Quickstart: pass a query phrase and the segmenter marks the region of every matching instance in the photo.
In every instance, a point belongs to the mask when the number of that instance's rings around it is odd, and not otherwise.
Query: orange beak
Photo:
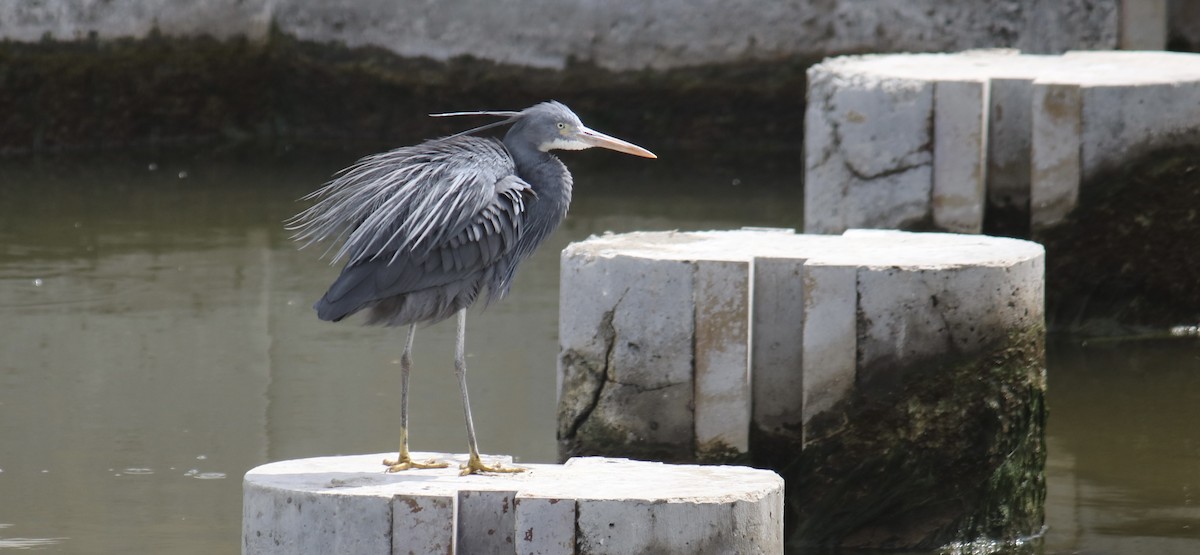
[[[655,154],[646,149],[634,144],[599,132],[586,127],[581,126],[578,130],[577,138],[582,141],[592,146],[604,148],[624,153],[647,158],[658,158]]]

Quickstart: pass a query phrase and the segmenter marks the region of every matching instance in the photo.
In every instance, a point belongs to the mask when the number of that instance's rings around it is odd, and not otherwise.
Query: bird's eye
[[[558,122],[556,126],[560,129],[564,129],[566,128],[566,124],[562,122]]]

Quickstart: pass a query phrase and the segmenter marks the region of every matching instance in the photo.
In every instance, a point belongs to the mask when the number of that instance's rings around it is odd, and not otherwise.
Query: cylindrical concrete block
[[[384,474],[380,462],[387,454],[289,460],[264,465],[247,472],[244,483],[243,554],[250,555],[310,553],[381,554],[438,553],[459,554],[712,553],[779,554],[783,553],[783,480],[773,472],[742,467],[670,465],[621,459],[577,458],[560,465],[531,464],[518,474],[459,476],[455,467]],[[465,455],[414,453],[414,457],[465,462]]]
[[[791,506],[800,507],[799,541],[882,547],[927,547],[938,542],[987,536],[1011,538],[1036,532],[1042,521],[1043,249],[1033,242],[980,236],[853,230],[841,236],[798,235],[786,230],[737,231],[635,233],[597,237],[569,246],[562,254],[559,438],[562,456],[589,454],[660,456],[693,460],[754,460],[784,471],[801,486]],[[898,544],[871,543],[889,526]],[[910,519],[911,531],[895,520],[936,516],[937,523]],[[869,506],[891,495],[892,507]],[[922,505],[932,499],[955,507]],[[928,483],[931,476],[946,476],[945,481]]]
[[[854,56],[831,59],[810,68],[806,126],[805,227],[808,232],[839,233],[849,228],[929,228],[962,233],[979,233],[985,226],[1008,233],[1022,233],[1058,224],[1075,206],[1083,184],[1147,151],[1200,137],[1200,55],[1162,52],[1071,52],[1059,56],[1021,55],[1013,51],[990,50],[947,54],[909,54]]]

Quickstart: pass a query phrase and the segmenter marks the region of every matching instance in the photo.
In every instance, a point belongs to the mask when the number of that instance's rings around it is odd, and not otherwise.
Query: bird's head
[[[556,101],[541,103],[522,111],[510,130],[508,135],[521,134],[543,152],[551,150],[581,150],[594,147],[599,147],[633,155],[650,158],[657,158],[653,153],[641,147],[591,129],[585,126],[576,114],[564,105]]]
[[[506,120],[477,128],[461,133],[465,134],[499,125],[512,124],[506,136],[506,142],[510,140],[520,140],[533,145],[539,150],[545,152],[552,150],[581,150],[594,147],[599,147],[646,158],[658,158],[655,154],[639,146],[588,128],[581,121],[578,116],[562,103],[555,101],[551,101],[538,104],[519,112],[461,112],[433,115],[438,116],[461,115],[486,115],[507,116]]]

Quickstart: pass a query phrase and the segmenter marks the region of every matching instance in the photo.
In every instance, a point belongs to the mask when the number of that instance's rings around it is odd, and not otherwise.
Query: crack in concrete
[[[869,181],[888,177],[894,175],[904,173],[925,166],[931,166],[932,162],[928,161],[904,164],[874,173],[866,173],[854,167],[847,157],[843,155],[842,160],[844,167],[856,178],[863,181]],[[920,149],[916,152],[907,153],[904,157],[911,156],[920,152]]]
[[[618,383],[611,377],[616,339],[616,333],[613,321],[617,310],[628,292],[628,287],[616,301],[611,309],[605,312],[601,319],[598,332],[606,345],[604,360],[604,366],[599,375],[598,385],[595,389],[589,401],[574,419],[562,439],[572,439],[576,437],[578,431],[589,418],[599,404],[607,383]]]

